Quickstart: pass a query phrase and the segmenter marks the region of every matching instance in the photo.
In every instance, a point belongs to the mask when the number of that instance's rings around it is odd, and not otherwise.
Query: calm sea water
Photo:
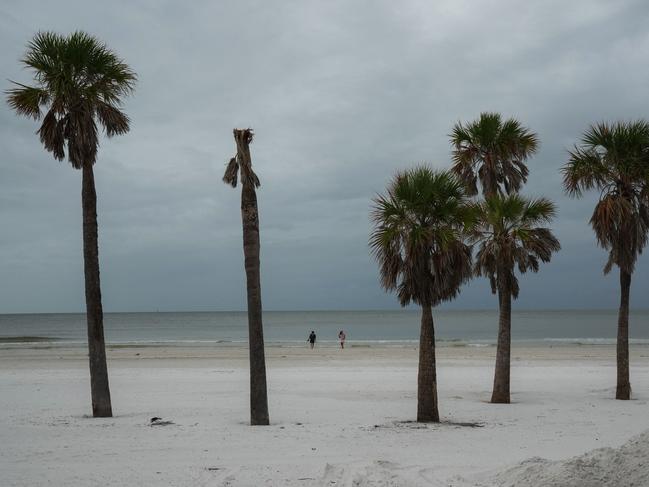
[[[319,342],[335,342],[339,329],[345,329],[349,342],[378,342],[397,343],[419,340],[419,312],[415,310],[391,311],[316,311],[264,312],[265,340],[270,343],[300,344],[305,342],[310,330],[316,330]],[[105,332],[109,344],[169,344],[188,345],[241,343],[247,341],[247,315],[243,312],[180,312],[176,313],[106,313],[105,318]],[[616,335],[617,310],[581,310],[577,311],[514,311],[512,318],[512,336],[515,341],[538,342],[613,343]],[[0,315],[0,347],[4,348],[38,343],[52,345],[82,344],[86,342],[85,314],[19,314],[15,315]],[[464,343],[477,346],[496,342],[498,311],[439,311],[434,312],[436,335],[441,345]],[[649,344],[649,310],[636,310],[631,312],[630,334],[632,342]]]

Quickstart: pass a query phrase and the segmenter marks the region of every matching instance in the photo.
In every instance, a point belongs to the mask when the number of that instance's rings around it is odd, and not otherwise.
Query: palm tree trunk
[[[434,326],[432,314],[432,309],[430,305],[422,305],[419,360],[418,379],[418,393],[417,422],[439,422],[436,371],[435,342]]]
[[[499,298],[499,327],[493,390],[491,399],[491,403],[510,403],[510,377],[511,343],[511,290],[508,282],[499,284],[498,294]]]
[[[242,199],[241,206],[243,226],[243,241],[247,287],[248,322],[249,328],[250,389],[251,425],[268,425],[269,421],[263,329],[260,277],[260,247],[258,209],[255,189],[253,183],[247,182],[242,185]]]
[[[631,392],[629,368],[629,338],[628,334],[629,326],[629,303],[631,279],[631,274],[621,269],[620,270],[620,279],[621,295],[618,319],[617,350],[617,378],[616,399],[625,400],[629,400]]]
[[[112,413],[107,366],[103,325],[103,314],[101,298],[99,261],[98,254],[98,231],[96,205],[96,193],[92,165],[84,165],[82,172],[83,241],[85,286],[89,355],[92,407],[94,417],[112,417]]]

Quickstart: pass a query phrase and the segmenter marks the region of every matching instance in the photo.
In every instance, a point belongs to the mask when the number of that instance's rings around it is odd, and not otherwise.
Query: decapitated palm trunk
[[[620,279],[621,295],[618,319],[617,350],[617,376],[616,399],[625,400],[629,400],[631,392],[629,369],[629,335],[628,331],[629,327],[629,302],[631,279],[631,274],[621,269],[620,270]]]
[[[269,421],[263,329],[260,277],[260,246],[258,208],[255,188],[252,181],[242,178],[242,196],[241,205],[243,228],[243,241],[247,287],[247,299],[249,332],[251,425],[268,425]],[[250,163],[250,156],[248,142],[243,136],[237,138],[237,131],[235,131],[235,137],[242,158],[247,159],[244,163]]]
[[[495,370],[493,390],[491,400],[492,403],[510,403],[510,368],[511,346],[511,288],[509,283],[505,278],[504,282],[499,283],[498,295],[499,297],[499,327],[497,345]]]
[[[85,286],[89,355],[92,407],[94,417],[112,417],[112,412],[108,376],[103,325],[103,314],[101,298],[98,250],[98,231],[96,207],[96,193],[92,165],[82,167],[82,174],[83,241]]]
[[[436,370],[435,343],[434,325],[432,314],[432,309],[430,305],[422,305],[422,309],[420,339],[420,349],[419,354],[417,419],[418,422],[439,422]]]

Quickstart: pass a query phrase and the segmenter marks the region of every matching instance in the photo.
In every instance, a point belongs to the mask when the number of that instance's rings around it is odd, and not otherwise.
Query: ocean
[[[275,311],[263,312],[265,341],[270,344],[299,345],[304,344],[310,331],[316,331],[318,343],[335,343],[339,330],[344,329],[349,343],[369,343],[398,344],[419,341],[419,310],[409,309],[388,311]],[[247,342],[247,316],[245,312],[144,312],[140,313],[106,313],[104,319],[106,342],[115,345],[164,345],[205,346],[243,343]],[[521,311],[512,313],[512,340],[518,342],[539,343],[556,343],[603,344],[616,342],[617,310],[563,310]],[[83,346],[86,342],[85,314],[0,314],[0,348],[40,346]],[[462,346],[486,346],[496,343],[498,316],[497,310],[433,310],[438,345]],[[649,344],[649,310],[632,310],[630,318],[630,342]]]

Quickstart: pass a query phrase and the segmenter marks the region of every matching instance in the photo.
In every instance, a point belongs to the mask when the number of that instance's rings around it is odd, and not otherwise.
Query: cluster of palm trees
[[[538,149],[538,136],[514,119],[503,120],[498,113],[482,113],[478,120],[467,124],[457,123],[451,133],[453,166],[444,172],[423,165],[397,173],[384,193],[374,199],[372,218],[374,226],[370,239],[370,248],[380,267],[381,284],[387,291],[396,291],[402,306],[413,302],[422,308],[419,359],[417,421],[439,422],[432,307],[457,295],[462,285],[474,276],[487,276],[499,303],[499,319],[492,403],[510,403],[511,305],[520,292],[516,273],[538,272],[540,263],[549,262],[553,253],[560,250],[560,243],[547,226],[556,215],[555,203],[545,198],[531,199],[518,194],[530,174],[525,163]],[[647,242],[649,227],[649,123],[637,122],[593,125],[570,154],[569,162],[563,167],[565,192],[579,198],[585,190],[599,189],[600,197],[590,222],[600,245],[609,251],[605,274],[616,264],[620,269],[621,298],[618,325],[616,399],[630,399],[628,332],[629,294],[631,275],[638,256]]]
[[[398,173],[389,186],[386,195],[380,195],[374,200],[373,219],[374,229],[370,239],[370,247],[380,266],[382,286],[388,290],[396,290],[402,306],[412,301],[422,307],[417,420],[423,422],[439,422],[436,386],[435,346],[432,307],[457,295],[461,286],[475,275],[489,277],[493,292],[498,294],[500,313],[496,366],[492,402],[510,403],[511,300],[518,296],[519,287],[515,272],[537,271],[541,262],[546,262],[561,246],[549,229],[537,225],[550,222],[555,214],[555,205],[547,199],[531,200],[517,194],[529,176],[525,162],[538,148],[537,136],[513,119],[503,121],[499,114],[483,113],[477,121],[464,125],[458,122],[452,130],[453,164],[450,170],[440,172],[424,166]],[[479,182],[483,198],[479,201],[472,198],[478,194]],[[473,246],[478,248],[474,259]]]
[[[493,293],[498,294],[500,313],[496,366],[492,402],[510,402],[511,302],[520,292],[516,272],[535,271],[561,247],[547,227],[556,214],[555,204],[544,198],[528,199],[518,193],[529,176],[525,161],[538,150],[538,137],[513,119],[503,121],[499,114],[487,113],[471,124],[457,124],[452,131],[453,165],[449,171],[438,171],[422,166],[396,174],[385,195],[375,197],[372,216],[375,226],[370,239],[371,251],[380,264],[382,287],[396,291],[402,305],[414,302],[422,307],[418,385],[418,421],[439,421],[432,307],[457,296],[462,285],[475,275],[489,277]],[[124,97],[132,93],[138,76],[118,56],[95,37],[79,31],[67,36],[41,31],[30,42],[21,63],[33,71],[35,86],[16,83],[7,92],[9,106],[20,115],[42,121],[37,133],[43,146],[58,160],[67,159],[82,175],[83,243],[92,407],[94,417],[112,416],[105,347],[99,270],[96,198],[93,169],[97,158],[100,126],[108,137],[129,132],[130,120],[121,108]],[[628,318],[630,280],[637,257],[646,244],[649,225],[649,123],[635,122],[591,127],[563,167],[566,192],[579,198],[585,190],[598,189],[601,195],[591,221],[600,245],[610,251],[605,273],[615,265],[620,268],[621,298],[618,333],[618,399],[629,399]],[[252,424],[269,424],[261,303],[259,251],[260,247],[256,189],[260,183],[253,170],[249,146],[253,138],[252,129],[234,130],[237,153],[229,162],[223,180],[235,188],[241,180],[241,204],[248,303]]]

